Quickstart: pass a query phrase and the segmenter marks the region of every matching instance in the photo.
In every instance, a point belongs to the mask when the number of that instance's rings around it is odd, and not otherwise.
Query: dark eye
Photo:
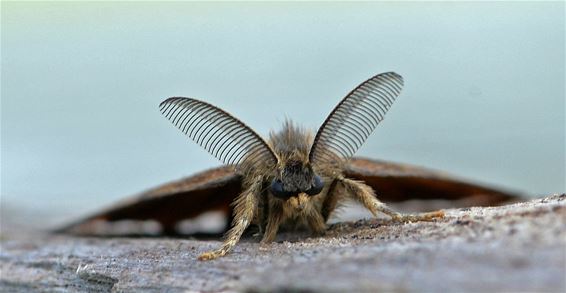
[[[314,182],[312,186],[309,190],[306,191],[307,194],[312,196],[317,194],[321,192],[324,186],[324,183],[320,177],[316,175],[314,178]]]
[[[273,180],[270,187],[271,191],[272,194],[276,197],[284,199],[287,199],[292,196],[295,195],[295,192],[291,192],[284,190],[282,181],[280,180]]]

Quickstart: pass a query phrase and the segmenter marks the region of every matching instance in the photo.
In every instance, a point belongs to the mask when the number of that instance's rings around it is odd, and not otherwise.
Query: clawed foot
[[[392,220],[398,222],[406,222],[427,221],[431,221],[435,219],[442,218],[444,218],[445,214],[442,210],[437,211],[418,214],[408,214],[410,215],[397,214],[392,216]]]
[[[212,260],[225,255],[227,253],[223,250],[214,250],[216,251],[211,251],[203,253],[198,257],[198,260],[203,261],[205,261]]]
[[[440,210],[431,212],[425,213],[423,213],[422,216],[429,220],[437,219],[441,219],[445,217],[445,215],[444,211]]]

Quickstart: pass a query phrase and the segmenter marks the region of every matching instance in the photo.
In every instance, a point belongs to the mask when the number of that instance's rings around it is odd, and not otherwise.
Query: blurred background
[[[357,84],[379,72],[394,71],[405,77],[405,88],[385,119],[356,155],[437,168],[476,181],[527,193],[532,196],[565,192],[565,22],[563,2],[387,3],[148,3],[144,2],[96,3],[29,3],[1,2],[1,217],[36,222],[47,228],[97,210],[150,187],[219,165],[217,160],[188,139],[158,112],[158,104],[169,96],[188,96],[203,99],[232,113],[261,134],[278,129],[286,117],[315,130],[339,100]]]

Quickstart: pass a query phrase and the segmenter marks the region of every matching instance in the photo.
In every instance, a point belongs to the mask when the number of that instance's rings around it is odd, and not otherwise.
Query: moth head
[[[299,161],[291,160],[282,165],[279,175],[272,180],[270,187],[270,191],[275,197],[286,200],[292,197],[295,197],[302,193],[304,193],[310,196],[314,196],[320,193],[324,187],[324,183],[321,177],[314,172],[310,164]]]

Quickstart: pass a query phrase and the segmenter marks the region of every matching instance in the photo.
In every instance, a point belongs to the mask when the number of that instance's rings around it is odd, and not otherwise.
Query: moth
[[[442,211],[414,214],[401,214],[377,199],[376,189],[382,199],[393,201],[425,199],[469,200],[462,205],[480,205],[493,204],[516,199],[515,194],[466,182],[441,173],[413,166],[352,157],[383,119],[403,88],[403,78],[392,71],[376,75],[363,82],[347,94],[330,113],[315,134],[286,120],[280,132],[271,132],[267,141],[242,122],[222,109],[200,100],[183,97],[168,98],[159,105],[160,112],[185,134],[226,165],[183,179],[159,186],[92,216],[62,228],[56,232],[93,235],[100,234],[95,223],[128,220],[155,220],[161,224],[164,234],[175,234],[175,226],[180,220],[193,218],[206,211],[221,210],[231,215],[231,224],[223,243],[218,249],[200,254],[199,260],[210,260],[226,255],[237,243],[248,226],[258,226],[262,244],[273,242],[280,227],[289,228],[304,227],[316,235],[324,234],[329,219],[344,200],[353,200],[360,203],[375,216],[381,212],[395,221],[425,221],[443,217]]]
[[[322,235],[326,229],[326,223],[330,215],[339,203],[346,199],[357,200],[375,216],[380,212],[386,214],[396,221],[421,221],[443,216],[442,212],[401,215],[378,200],[372,188],[362,182],[345,177],[343,171],[347,162],[383,119],[403,87],[403,77],[393,72],[387,72],[375,76],[363,82],[344,97],[332,111],[315,135],[287,121],[280,132],[272,132],[267,141],[238,119],[221,109],[203,101],[182,97],[171,97],[160,104],[161,112],[184,133],[224,163],[235,166],[237,172],[243,176],[241,192],[233,202],[234,210],[232,225],[222,246],[216,250],[202,253],[198,260],[211,260],[225,255],[234,247],[250,224],[256,224],[263,235],[261,243],[269,243],[274,240],[281,225],[306,226],[313,234]]]

